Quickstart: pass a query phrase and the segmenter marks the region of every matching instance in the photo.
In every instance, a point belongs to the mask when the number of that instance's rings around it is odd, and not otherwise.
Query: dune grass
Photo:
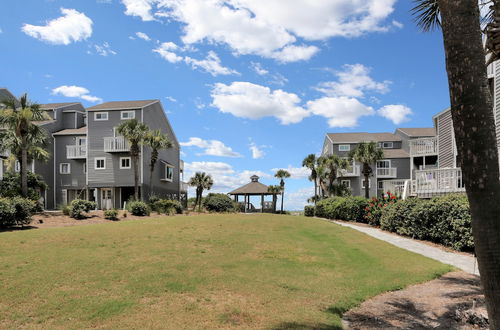
[[[106,224],[0,233],[0,328],[46,328],[72,329],[93,327],[112,328],[178,328],[201,329],[230,328],[305,329],[309,328],[338,329],[342,312],[373,295],[431,279],[451,270],[451,267],[395,247],[350,229],[316,219],[294,216],[266,215],[231,215],[180,216]]]

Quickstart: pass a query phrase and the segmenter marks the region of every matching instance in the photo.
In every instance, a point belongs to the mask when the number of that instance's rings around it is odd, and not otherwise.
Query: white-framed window
[[[339,151],[350,151],[350,145],[348,144],[342,144],[344,145],[339,145],[338,148]]]
[[[164,162],[165,170],[165,178],[162,179],[162,180],[171,182],[173,181],[173,177],[174,167],[172,165],[165,163]]]
[[[341,180],[341,184],[348,188],[351,188],[351,181],[349,180]]]
[[[120,169],[130,169],[131,167],[131,157],[120,157]]]
[[[87,172],[87,163],[85,162],[83,162],[83,173],[86,174]]]
[[[121,110],[120,115],[121,120],[135,119],[135,111],[122,111]]]
[[[391,160],[381,160],[377,161],[376,167],[379,168],[391,168]]]
[[[16,172],[20,172],[21,168],[20,170],[20,163],[17,159],[15,162],[14,171]]]
[[[77,137],[76,140],[76,145],[81,146],[86,146],[87,142],[87,138],[85,137]]]
[[[380,149],[381,148],[387,149],[386,148],[392,149],[393,147],[393,142],[380,142],[379,145]]]
[[[71,172],[71,167],[70,163],[60,163],[60,174],[70,174]]]
[[[362,188],[365,189],[365,178],[362,178]],[[372,180],[368,179],[369,188],[371,188],[371,181]]]
[[[62,189],[61,191],[62,197],[62,204],[65,205],[68,203],[68,193],[66,189]]]
[[[106,169],[106,158],[104,157],[98,157],[100,158],[95,158],[95,169],[98,170]]]
[[[384,188],[384,181],[378,181],[378,188],[379,190],[383,190]]]
[[[94,115],[94,120],[97,121],[104,121],[108,120],[108,112],[95,112]]]

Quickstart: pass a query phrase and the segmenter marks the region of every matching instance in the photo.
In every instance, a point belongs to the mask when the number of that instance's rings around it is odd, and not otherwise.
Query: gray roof
[[[436,135],[436,132],[434,127],[426,127],[424,128],[398,128],[397,130],[401,132],[410,137],[431,137]]]
[[[79,104],[79,102],[62,102],[60,103],[54,103],[42,104],[40,105],[40,109],[47,110],[51,110],[67,106],[77,104]]]
[[[384,157],[387,158],[408,158],[410,157],[408,153],[405,150],[401,149],[385,149],[383,150],[384,154]]]
[[[87,133],[87,127],[85,126],[77,129],[66,129],[53,133],[54,136],[67,135],[86,135]]]
[[[34,121],[33,123],[38,126],[42,126],[47,124],[56,122],[56,120],[48,119],[50,120]]]
[[[134,109],[139,109],[144,107],[155,102],[156,102],[160,101],[155,99],[156,100],[147,100],[125,101],[113,101],[104,103],[91,107],[87,108],[88,111],[107,110],[111,110]]]
[[[259,182],[251,182],[230,192],[228,193],[232,195],[241,194],[269,194],[268,190],[268,186],[265,185]]]
[[[8,100],[14,98],[16,101],[17,105],[19,105],[19,103],[16,97],[6,88],[0,88],[0,103],[5,100]]]
[[[357,143],[375,141],[375,142],[392,141],[401,141],[401,137],[391,133],[376,133],[360,132],[355,133],[327,133],[328,137],[335,143]]]

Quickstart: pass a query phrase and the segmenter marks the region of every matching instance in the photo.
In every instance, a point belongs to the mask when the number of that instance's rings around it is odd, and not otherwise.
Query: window
[[[15,162],[14,171],[16,172],[20,172],[20,163],[17,159]]]
[[[120,116],[121,114],[121,120],[134,119],[135,117],[135,111],[121,111]]]
[[[164,162],[165,168],[165,178],[164,178],[161,180],[168,181],[172,182],[173,180],[173,173],[174,167],[172,165],[165,163]]]
[[[83,162],[83,173],[86,174],[87,172],[87,163],[85,162]]]
[[[341,184],[348,188],[352,187],[351,186],[351,181],[349,180],[341,180]]]
[[[62,189],[61,191],[62,195],[62,204],[65,205],[68,203],[68,193],[66,189]]]
[[[121,157],[120,160],[120,169],[130,169],[131,167],[131,158],[129,157]]]
[[[378,189],[383,190],[384,188],[384,181],[378,181]]]
[[[339,151],[350,151],[350,145],[339,145]]]
[[[377,161],[376,167],[379,168],[391,168],[391,161],[389,160],[379,160],[381,161]]]
[[[363,177],[362,182],[362,188],[365,189],[365,180]],[[371,181],[372,180],[368,179],[369,188],[371,188]]]
[[[393,148],[393,142],[380,142],[379,144],[379,148],[380,147],[385,149],[386,148]]]
[[[77,137],[76,140],[76,144],[79,146],[86,146],[86,141],[87,141],[86,137]]]
[[[60,163],[60,174],[70,174],[71,172],[71,168],[69,163]]]
[[[97,112],[95,113],[94,114],[94,120],[97,121],[103,121],[108,120],[108,112]]]
[[[105,169],[106,167],[106,158],[102,157],[104,158],[95,158],[95,168],[96,170]]]

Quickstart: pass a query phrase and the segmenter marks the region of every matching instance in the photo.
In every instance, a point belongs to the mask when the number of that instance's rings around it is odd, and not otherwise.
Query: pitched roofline
[[[41,104],[40,107],[41,110],[54,110],[66,107],[71,105],[80,104],[82,104],[79,102],[76,102],[72,103],[66,103],[63,105],[56,107],[44,107],[43,108],[44,104]]]
[[[446,112],[451,110],[451,107],[449,107],[445,109],[436,114],[432,117],[433,120],[440,116]]]
[[[86,111],[94,112],[95,111],[99,112],[100,111],[105,111],[124,110],[129,110],[142,109],[153,104],[157,102],[161,102],[158,99],[153,101],[152,102],[142,106],[138,107],[128,107],[112,108],[108,108],[92,109],[93,107],[97,107],[98,105],[91,107],[86,109]],[[110,101],[113,102],[117,102],[115,101]]]

